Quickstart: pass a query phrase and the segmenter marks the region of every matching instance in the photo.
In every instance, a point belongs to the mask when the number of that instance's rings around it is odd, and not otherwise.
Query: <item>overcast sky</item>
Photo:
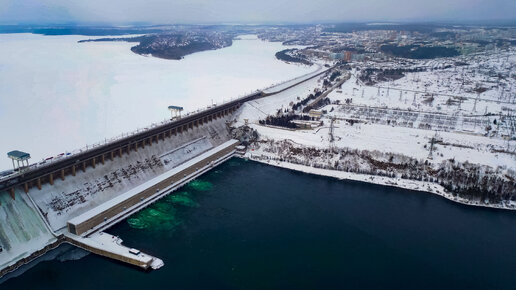
[[[117,24],[143,22],[159,24],[180,23],[266,23],[360,21],[416,21],[499,20],[515,19],[516,0],[296,0],[134,0],[0,0],[0,23],[43,23],[61,23],[74,22],[78,23],[99,22]]]

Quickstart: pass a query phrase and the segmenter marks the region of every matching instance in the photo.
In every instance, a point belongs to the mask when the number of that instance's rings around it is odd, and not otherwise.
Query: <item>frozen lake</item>
[[[0,171],[13,166],[5,154],[13,149],[29,152],[32,156],[32,163],[63,152],[69,152],[114,136],[162,121],[170,116],[167,106],[172,105],[184,106],[186,111],[192,111],[211,104],[212,100],[218,103],[315,70],[313,67],[286,64],[275,58],[275,52],[286,48],[282,44],[262,41],[252,36],[247,36],[242,40],[235,40],[231,47],[192,54],[179,61],[140,56],[131,52],[130,48],[135,43],[115,42],[99,42],[77,43],[78,40],[92,38],[84,36],[47,36],[31,34],[0,34],[0,120],[2,135],[0,143]]]

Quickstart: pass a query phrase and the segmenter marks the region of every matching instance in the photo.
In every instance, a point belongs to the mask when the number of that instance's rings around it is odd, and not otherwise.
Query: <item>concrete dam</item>
[[[64,243],[68,243],[96,254],[122,261],[144,269],[156,269],[164,265],[160,259],[124,246],[121,239],[103,231],[180,187],[235,155],[239,149],[239,141],[231,138],[230,128],[234,113],[246,102],[284,91],[328,71],[320,70],[262,91],[198,112],[144,131],[38,167],[31,167],[0,180],[0,278]]]

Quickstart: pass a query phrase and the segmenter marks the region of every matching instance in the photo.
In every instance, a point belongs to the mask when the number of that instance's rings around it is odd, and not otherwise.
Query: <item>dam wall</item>
[[[55,180],[53,184],[43,184],[40,190],[36,189],[29,191],[28,194],[32,199],[54,232],[61,232],[66,229],[66,222],[75,217],[118,196],[129,189],[139,186],[147,181],[168,171],[188,160],[197,156],[208,150],[229,140],[229,134],[225,118],[220,118],[182,132],[158,142],[141,147],[103,164],[97,164],[95,168],[89,167],[82,171],[77,171],[76,176]]]
[[[273,87],[264,92],[260,91],[183,117],[91,148],[74,155],[66,156],[43,165],[31,166],[25,170],[0,179],[0,272],[0,277],[34,260],[41,255],[65,242],[84,248],[89,245],[94,252],[103,256],[104,251],[94,251],[95,243],[100,241],[84,240],[118,222],[228,159],[235,153],[234,148],[211,155],[209,161],[204,154],[231,140],[227,123],[235,118],[234,114],[244,103],[281,92],[314,78],[328,70],[319,71]],[[88,224],[78,236],[69,232],[68,221],[94,210],[136,188],[142,189],[134,200],[118,209],[110,208],[113,212],[108,216],[103,212],[83,221]],[[166,175],[164,183],[148,184],[152,180],[157,181]],[[123,255],[104,255],[123,261]],[[146,263],[137,266],[149,266],[148,259]],[[144,183],[151,188],[143,189]]]
[[[230,140],[222,144],[150,180],[121,194],[110,200],[72,219],[67,222],[69,233],[76,235],[86,236],[90,233],[106,227],[117,222],[159,198],[169,193],[223,161],[232,156],[239,142],[238,140]]]

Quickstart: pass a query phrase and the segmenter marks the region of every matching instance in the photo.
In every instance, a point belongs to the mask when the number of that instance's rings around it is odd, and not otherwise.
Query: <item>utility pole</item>
[[[329,147],[332,152],[334,149],[334,140],[335,142],[334,135],[334,123],[336,119],[336,118],[334,115],[331,119],[330,129],[329,133],[330,145]]]
[[[430,147],[428,159],[433,159],[433,152],[434,144],[436,143],[436,139],[435,136],[437,135],[437,131],[434,136],[431,138],[430,143]]]

